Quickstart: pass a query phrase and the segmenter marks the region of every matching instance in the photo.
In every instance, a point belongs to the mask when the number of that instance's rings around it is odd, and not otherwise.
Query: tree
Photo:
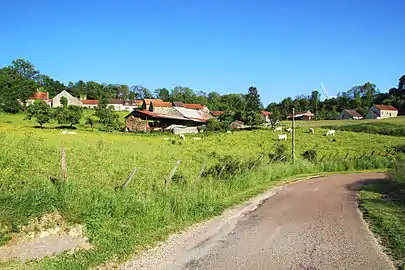
[[[98,117],[100,119],[99,121],[107,130],[111,130],[118,129],[119,127],[119,116],[114,112],[114,108],[111,106],[107,106],[107,101],[104,97],[103,99],[101,99],[98,105],[95,109],[95,113],[94,115]]]
[[[169,90],[165,88],[157,88],[157,90],[156,88],[154,92],[155,94],[155,98],[159,99],[163,99],[161,100],[168,102],[166,101],[170,101],[171,98]]]
[[[134,98],[135,99],[148,99],[153,98],[153,96],[151,92],[146,88],[140,85],[136,85],[131,87],[131,91]]]
[[[400,77],[398,85],[398,90],[401,91],[405,91],[405,75],[404,75]],[[402,93],[405,94],[405,92]]]
[[[63,107],[67,107],[68,105],[68,99],[67,98],[63,96],[63,97],[60,98],[60,103],[61,103]]]
[[[91,115],[87,117],[86,120],[85,124],[90,125],[92,130],[93,130],[94,125],[98,123],[99,123],[100,120],[99,117],[98,117],[94,115]]]
[[[256,87],[251,87],[253,86],[249,87],[247,96],[246,97],[246,105],[245,110],[247,111],[251,111],[260,112],[262,108],[261,109],[261,105],[260,96]]]
[[[172,95],[172,101],[176,101],[186,103],[195,103],[196,99],[196,95],[192,89],[187,87],[180,86],[176,86],[172,91],[171,97]]]
[[[312,111],[313,111],[315,116],[315,120],[317,120],[318,116],[318,112],[319,100],[320,95],[318,91],[316,90],[314,91],[312,91],[310,99]]]
[[[43,127],[43,123],[44,124],[48,122],[52,119],[52,112],[50,106],[45,103],[45,102],[41,100],[38,100],[28,107],[27,114],[28,119],[36,118],[36,120],[41,127]]]

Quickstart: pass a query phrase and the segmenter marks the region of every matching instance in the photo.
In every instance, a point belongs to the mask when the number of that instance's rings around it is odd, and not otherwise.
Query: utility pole
[[[294,164],[295,160],[295,109],[293,106],[292,113],[292,161]]]

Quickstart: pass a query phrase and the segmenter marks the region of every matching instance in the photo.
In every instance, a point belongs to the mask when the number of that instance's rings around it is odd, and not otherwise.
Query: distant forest
[[[63,90],[68,90],[74,97],[91,99],[114,98],[129,100],[148,98],[159,98],[165,101],[177,101],[187,103],[198,103],[206,106],[211,110],[217,110],[224,111],[230,114],[237,115],[245,111],[246,107],[250,107],[248,94],[226,94],[222,95],[214,91],[210,92],[196,91],[188,87],[177,86],[172,89],[162,88],[151,90],[140,85],[108,84],[99,83],[94,81],[84,81],[70,82],[66,85],[59,81],[39,72],[30,62],[23,59],[16,59],[10,65],[0,69],[0,110],[7,112],[15,113],[26,109],[18,100],[24,102],[37,91],[47,91],[50,99]],[[296,112],[310,110],[315,113],[316,119],[333,119],[344,109],[353,109],[365,116],[369,107],[375,104],[388,104],[398,108],[401,114],[405,114],[405,74],[398,81],[397,86],[390,89],[386,92],[379,92],[375,84],[368,82],[339,93],[336,98],[331,98],[321,101],[319,91],[314,91],[309,95],[299,95],[294,98],[288,97],[277,103],[273,102],[264,108],[256,89],[257,110],[266,110],[272,112],[272,119],[286,119],[294,106]]]

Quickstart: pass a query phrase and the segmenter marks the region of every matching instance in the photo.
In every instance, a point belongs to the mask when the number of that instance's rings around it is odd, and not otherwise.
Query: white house
[[[52,107],[61,107],[62,105],[60,101],[61,98],[64,97],[67,99],[69,105],[83,106],[83,102],[78,99],[74,97],[69,93],[65,90],[63,90],[63,91],[56,95],[52,100]]]
[[[367,119],[381,119],[395,117],[398,115],[398,109],[390,105],[373,105],[369,110],[366,116]]]

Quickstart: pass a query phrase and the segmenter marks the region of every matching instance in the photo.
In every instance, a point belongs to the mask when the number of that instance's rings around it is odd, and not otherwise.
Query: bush
[[[303,158],[308,160],[309,161],[313,161],[317,159],[317,154],[316,150],[312,149],[305,151],[302,155]]]

